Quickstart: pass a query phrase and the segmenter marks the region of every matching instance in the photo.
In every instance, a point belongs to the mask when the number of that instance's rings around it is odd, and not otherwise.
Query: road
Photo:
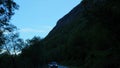
[[[58,64],[58,68],[68,68],[70,67],[59,65]],[[40,67],[37,68],[49,68],[49,67],[45,65],[46,66]]]
[[[67,68],[69,67],[59,65],[58,68]]]

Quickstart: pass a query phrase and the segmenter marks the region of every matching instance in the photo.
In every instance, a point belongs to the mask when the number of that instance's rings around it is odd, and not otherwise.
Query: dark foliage
[[[0,0],[0,46],[5,43],[5,40],[4,33],[13,31],[16,27],[13,25],[7,22],[11,21],[10,20],[12,15],[14,15],[14,11],[16,8],[17,10],[19,6],[12,0]]]
[[[76,66],[79,68],[120,68],[120,35],[120,25],[119,21],[120,15],[120,1],[118,0],[112,1],[114,0],[84,0],[66,15],[57,22],[57,24],[49,34],[43,39],[38,38],[40,37],[35,37],[32,39],[27,41],[26,46],[22,51],[22,53],[16,57],[14,57],[14,61],[16,61],[17,62],[16,67],[19,68],[36,68],[44,66],[44,65],[50,63],[48,62],[54,61],[68,65]],[[0,60],[4,60],[5,63],[8,64],[10,63],[6,62],[6,59],[1,59],[4,57],[0,57],[0,59]],[[9,58],[10,56],[5,55],[8,59],[9,61],[10,59]],[[7,67],[10,68],[11,68],[11,66]],[[1,63],[2,61],[0,63],[2,65]]]

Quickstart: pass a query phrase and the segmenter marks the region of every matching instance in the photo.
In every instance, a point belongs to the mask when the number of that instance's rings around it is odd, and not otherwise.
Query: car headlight
[[[54,66],[59,66],[57,64]]]

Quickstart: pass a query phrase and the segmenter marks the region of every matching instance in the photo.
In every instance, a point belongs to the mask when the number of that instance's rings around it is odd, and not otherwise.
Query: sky
[[[24,39],[24,40],[33,38],[35,36],[41,36],[39,37],[44,38],[52,29],[56,24],[59,19],[61,18],[71,10],[78,4],[79,4],[81,0],[14,0],[20,7],[18,8],[20,9],[15,11],[15,15],[12,17],[11,22],[13,24],[19,29],[20,37]]]

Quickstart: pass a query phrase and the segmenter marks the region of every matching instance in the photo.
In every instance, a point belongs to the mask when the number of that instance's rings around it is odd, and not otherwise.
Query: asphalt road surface
[[[69,67],[59,65],[58,68],[67,68]]]

